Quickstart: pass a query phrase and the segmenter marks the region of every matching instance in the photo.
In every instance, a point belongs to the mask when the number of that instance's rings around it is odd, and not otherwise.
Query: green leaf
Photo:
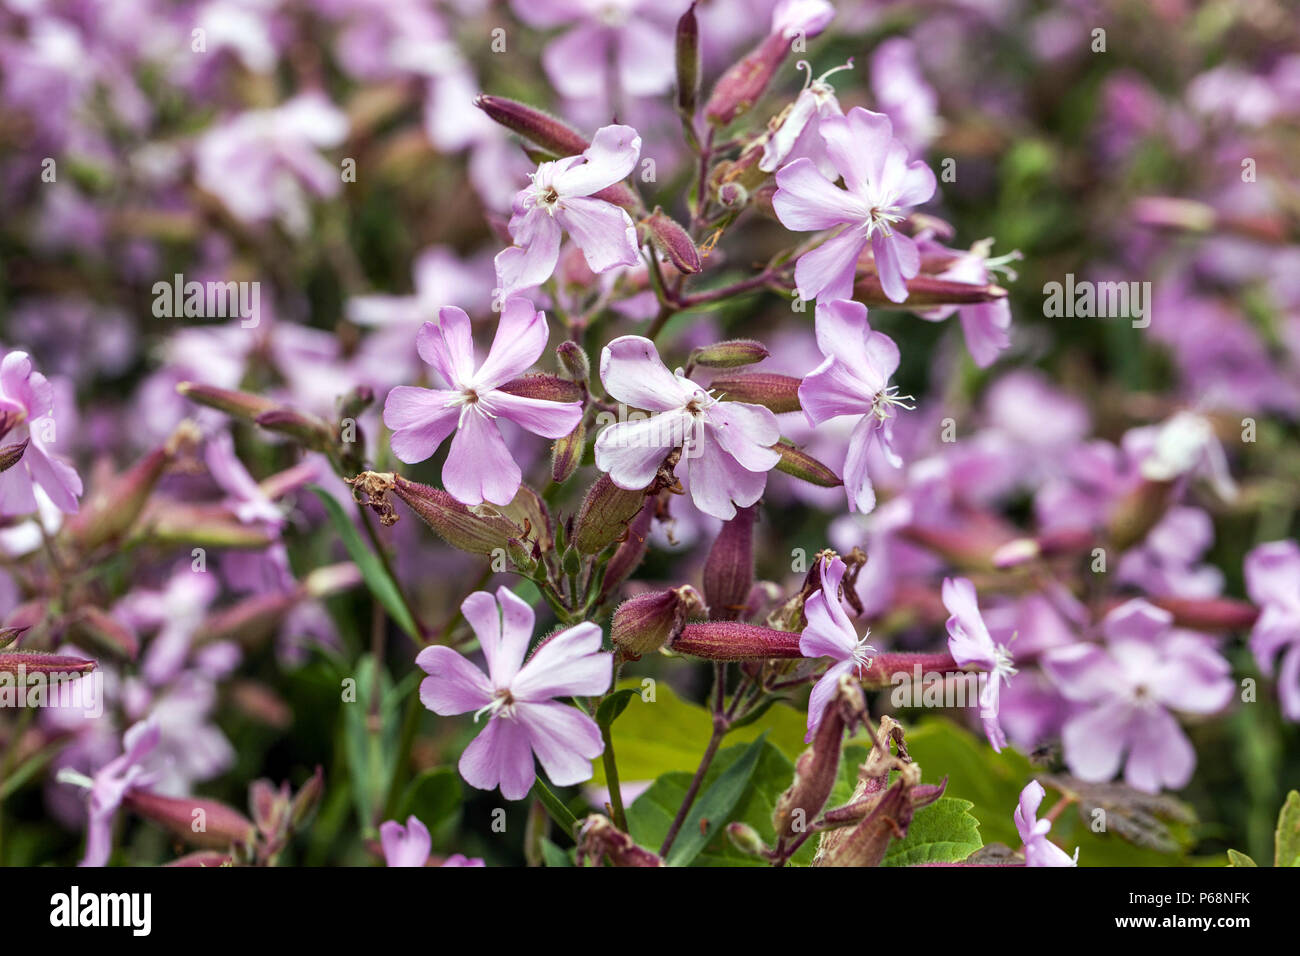
[[[957,862],[966,858],[983,846],[979,830],[979,821],[969,812],[973,804],[967,800],[944,796],[934,803],[917,811],[910,825],[906,839],[890,843],[881,866],[906,866],[924,863]]]
[[[698,796],[672,846],[665,863],[670,866],[688,866],[708,844],[711,839],[729,821],[729,815],[750,783],[761,752],[765,746],[765,739],[761,737],[750,745],[737,760]]]
[[[614,691],[601,702],[596,713],[596,720],[599,726],[608,727],[623,713],[632,698],[640,694],[640,687],[628,687]]]
[[[387,782],[392,779],[393,763],[396,757],[399,728],[399,713],[402,691],[394,686],[385,670],[377,666],[373,657],[365,654],[357,663],[354,676],[356,699],[343,704],[344,740],[354,804],[362,824],[367,827],[372,825],[376,808],[380,807],[386,795]]]
[[[458,773],[448,766],[424,771],[406,787],[395,817],[402,823],[413,814],[433,832],[442,824],[458,816],[462,802],[462,789]]]
[[[544,864],[548,867],[573,867],[574,864],[567,853],[549,839],[542,838],[541,845]]]
[[[1253,859],[1246,855],[1230,848],[1227,853],[1229,867],[1256,867],[1257,865]]]
[[[320,499],[334,528],[339,535],[349,555],[360,571],[368,588],[393,619],[408,635],[417,640],[421,639],[415,623],[402,598],[397,585],[373,551],[362,539],[355,526],[345,513],[337,500],[320,486],[308,485],[309,489]]]
[[[634,703],[629,695],[627,710],[618,720],[614,735],[620,777],[624,784],[641,781],[652,781],[671,771],[693,772],[702,757],[704,745],[712,731],[712,715],[705,708],[680,698],[662,680],[654,684],[654,700]],[[803,737],[806,729],[806,715],[785,704],[777,704],[752,723],[732,730],[724,740],[724,744],[753,741],[766,731],[769,741],[792,760],[804,749]],[[593,785],[606,786],[603,765],[597,763],[594,769]],[[641,693],[641,679],[631,678],[620,682],[619,688],[635,688]]]
[[[560,798],[538,777],[535,781],[533,790],[534,794],[543,804],[552,818],[565,834],[574,836],[578,822],[577,819]]]
[[[1300,791],[1290,791],[1279,815],[1275,837],[1275,867],[1300,867]]]

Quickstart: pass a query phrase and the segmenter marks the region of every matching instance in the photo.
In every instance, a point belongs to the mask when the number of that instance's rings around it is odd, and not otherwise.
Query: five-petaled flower
[[[405,826],[394,820],[387,821],[379,826],[381,845],[387,867],[425,867],[428,863],[432,842],[428,829],[416,816],[410,815]],[[452,868],[463,867],[485,867],[483,859],[466,857],[462,854],[453,854],[445,859],[439,866]]]
[[[608,689],[612,674],[612,654],[601,651],[601,629],[588,621],[558,632],[542,642],[525,664],[535,619],[532,608],[504,586],[493,596],[486,591],[473,592],[460,607],[478,639],[489,668],[486,674],[459,653],[445,646],[431,646],[421,651],[415,662],[430,675],[420,685],[420,699],[429,710],[444,716],[474,712],[476,722],[486,716],[486,726],[463,752],[458,765],[462,777],[475,788],[488,790],[499,787],[504,798],[517,801],[527,795],[535,780],[534,754],[552,783],[563,787],[584,782],[592,777],[591,761],[603,752],[604,746],[597,723],[581,711],[553,699],[559,697],[601,694]]]
[[[391,446],[396,457],[408,464],[426,460],[449,435],[456,432],[441,473],[446,490],[462,504],[510,504],[518,491],[523,477],[495,421],[504,418],[535,434],[554,439],[569,434],[582,418],[582,403],[563,403],[513,394],[499,389],[534,364],[545,348],[549,334],[544,313],[535,310],[530,301],[516,296],[505,303],[491,351],[481,365],[476,361],[469,317],[457,307],[441,308],[438,323],[426,322],[417,336],[418,355],[439,373],[448,387],[439,389],[399,386],[390,391],[384,407],[384,423],[393,431]]]
[[[811,741],[842,675],[853,674],[860,678],[863,669],[871,665],[875,648],[866,643],[869,632],[859,637],[842,604],[839,595],[846,566],[838,556],[828,562],[822,561],[820,569],[822,587],[809,596],[804,605],[804,613],[807,622],[800,639],[800,651],[808,658],[830,657],[835,661],[818,680],[811,693],[808,710],[806,742]]]
[[[921,161],[908,162],[908,148],[893,136],[890,118],[858,107],[843,116],[822,116],[819,128],[831,163],[844,181],[846,189],[837,188],[808,157],[791,162],[776,174],[778,189],[773,198],[773,207],[782,224],[793,231],[821,231],[843,226],[837,234],[803,256],[796,263],[795,278],[800,296],[806,300],[851,299],[860,255],[869,242],[882,288],[890,301],[903,302],[908,296],[905,280],[918,275],[921,257],[913,239],[896,231],[894,226],[905,218],[909,208],[930,200],[936,188],[934,173]]]
[[[898,407],[909,409],[908,396],[899,396],[896,387],[887,384],[899,363],[899,350],[891,338],[870,328],[865,305],[848,300],[836,300],[816,306],[815,327],[817,343],[825,358],[822,364],[804,378],[797,392],[808,422],[814,427],[832,418],[850,415],[862,415],[849,438],[843,476],[849,510],[867,513],[875,509],[876,499],[868,468],[870,448],[878,441],[887,461],[896,468],[902,463],[892,448],[892,423]]]
[[[1123,762],[1125,782],[1139,790],[1154,793],[1165,787],[1178,790],[1189,781],[1196,765],[1196,752],[1169,709],[1202,714],[1217,712],[1230,702],[1235,688],[1229,663],[1201,635],[1173,628],[1173,615],[1137,597],[1110,612],[1101,623],[1107,646],[1078,643],[1046,652],[1041,663],[1066,698],[1085,706],[1065,722],[1061,734],[1066,762],[1074,776],[1091,782],[1110,781]]]
[[[652,340],[630,334],[611,341],[602,351],[600,373],[607,394],[633,408],[655,413],[650,417],[617,422],[606,427],[595,442],[595,462],[617,486],[635,491],[649,486],[671,448],[682,447],[692,500],[701,511],[724,521],[735,517],[736,508],[754,504],[765,490],[767,474],[780,460],[780,454],[772,448],[781,436],[775,414],[762,406],[722,400],[680,373],[671,373],[661,360]]]
[[[995,752],[1000,752],[1007,739],[998,718],[1000,681],[1010,682],[1010,678],[1017,673],[1012,656],[1005,646],[994,643],[979,608],[976,591],[971,581],[964,578],[945,578],[942,588],[942,599],[951,616],[947,619],[946,626],[949,636],[949,652],[960,667],[976,666],[986,673],[979,695],[982,722],[987,737]]]
[[[621,266],[636,266],[639,262],[636,230],[628,213],[623,208],[593,195],[623,180],[634,169],[641,149],[641,137],[629,126],[607,126],[598,130],[587,150],[577,156],[541,163],[535,173],[530,174],[532,183],[515,196],[509,230],[515,244],[499,253],[495,259],[499,299],[504,301],[519,292],[537,287],[553,274],[558,260],[562,232],[566,232],[583,253],[589,268],[599,274]]]

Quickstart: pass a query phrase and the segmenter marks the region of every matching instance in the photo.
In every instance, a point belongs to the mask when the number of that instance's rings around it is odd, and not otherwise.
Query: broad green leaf
[[[654,701],[647,701],[641,696],[628,695],[625,710],[612,730],[620,778],[625,783],[654,780],[671,771],[693,772],[698,765],[712,731],[712,715],[703,707],[681,699],[661,680],[654,685]],[[735,729],[724,738],[724,746],[738,742],[750,742],[766,732],[769,741],[788,757],[795,758],[804,748],[803,738],[806,728],[806,715],[784,704],[777,704],[751,724]],[[603,766],[598,763],[594,769],[593,785],[606,786]],[[631,678],[620,682],[619,687],[642,691],[641,679]]]
[[[671,848],[665,863],[671,866],[688,866],[725,824],[730,822],[729,815],[749,785],[765,742],[761,736],[749,746],[740,757],[710,785],[702,788]]]
[[[399,708],[402,692],[394,686],[383,668],[378,668],[373,657],[365,655],[359,659],[352,678],[355,682],[355,700],[345,700],[343,707],[345,743],[354,804],[359,818],[366,827],[372,826],[375,810],[382,805],[392,775],[399,731]]]
[[[362,539],[355,526],[334,497],[318,486],[310,485],[309,489],[320,499],[334,528],[339,535],[349,555],[357,566],[368,588],[397,624],[411,637],[420,640],[416,625],[404,603],[397,585],[373,551]]]
[[[1275,837],[1275,867],[1300,867],[1300,791],[1291,790],[1279,815]]]
[[[1233,867],[1256,867],[1257,865],[1253,859],[1247,855],[1232,849],[1227,850],[1228,866]]]
[[[944,796],[934,803],[917,811],[909,827],[908,834],[904,840],[891,842],[882,861],[882,866],[905,866],[926,863],[953,862],[963,860],[983,846],[979,830],[979,822],[969,811],[973,805],[970,801]]]
[[[601,727],[608,727],[623,713],[632,697],[640,695],[640,688],[627,687],[616,690],[603,700],[597,709],[596,720]]]
[[[439,826],[458,816],[462,803],[462,789],[458,773],[450,767],[428,769],[415,778],[406,789],[399,805],[396,819],[404,824],[409,815],[415,815],[433,833]]]
[[[548,839],[542,839],[541,844],[544,863],[548,867],[573,867],[574,865],[567,852]]]

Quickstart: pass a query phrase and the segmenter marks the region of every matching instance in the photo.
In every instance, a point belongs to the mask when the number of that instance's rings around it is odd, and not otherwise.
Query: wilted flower
[[[487,725],[461,755],[459,766],[462,777],[475,788],[500,790],[505,799],[516,800],[526,797],[535,780],[534,754],[552,783],[563,787],[590,779],[591,761],[605,749],[597,723],[587,715],[552,698],[603,693],[610,685],[613,655],[601,651],[601,628],[586,621],[547,638],[524,663],[535,621],[533,609],[504,586],[494,596],[484,591],[472,593],[460,608],[478,638],[489,668],[486,674],[450,647],[428,646],[417,656],[416,663],[430,675],[420,685],[420,698],[427,708],[444,717],[474,711],[476,721],[486,713]]]
[[[476,359],[469,316],[457,307],[442,308],[438,323],[426,322],[417,337],[417,349],[422,359],[438,372],[448,387],[437,390],[401,385],[389,392],[384,409],[384,422],[392,431],[391,448],[399,459],[412,464],[428,458],[447,437],[455,433],[442,473],[445,489],[459,501],[474,506],[486,500],[502,506],[511,503],[519,489],[523,476],[494,419],[504,418],[535,434],[554,439],[570,433],[582,416],[582,403],[562,403],[512,394],[499,388],[531,367],[544,351],[549,333],[544,313],[535,310],[528,300],[517,297],[506,302],[491,350],[481,365]]]

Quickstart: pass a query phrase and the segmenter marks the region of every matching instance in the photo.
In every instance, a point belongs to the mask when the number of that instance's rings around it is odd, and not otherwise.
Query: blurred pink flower
[[[1300,721],[1300,548],[1294,540],[1283,540],[1260,545],[1247,554],[1245,561],[1245,578],[1248,595],[1262,609],[1252,631],[1249,645],[1265,675],[1272,675],[1277,655],[1285,650],[1277,684],[1283,712],[1289,720]]]
[[[148,787],[154,778],[141,764],[156,747],[160,738],[160,728],[155,720],[135,724],[126,731],[123,741],[123,753],[103,766],[90,778],[71,770],[60,771],[59,781],[85,787],[89,790],[88,820],[85,853],[79,865],[89,867],[104,867],[112,851],[112,823],[117,810],[128,792],[136,787]]]
[[[1018,805],[1013,814],[1015,825],[1024,844],[1025,865],[1029,867],[1068,867],[1077,865],[1078,849],[1073,858],[1046,837],[1051,828],[1051,820],[1037,820],[1036,816],[1045,794],[1042,784],[1034,779],[1021,792]]]
[[[416,816],[410,815],[405,826],[393,820],[387,821],[380,825],[381,844],[388,867],[422,867],[427,864],[432,843],[428,829]],[[461,854],[453,854],[442,863],[441,867],[484,867],[483,859],[468,858]]]
[[[45,376],[34,370],[30,356],[24,351],[13,351],[6,354],[0,365],[0,441],[7,445],[29,439],[28,445],[17,463],[0,474],[0,515],[26,515],[38,510],[34,487],[40,487],[59,510],[69,514],[78,512],[77,497],[82,494],[82,483],[76,469],[50,454],[45,443],[54,439],[53,388]]]
[[[1000,682],[1010,683],[1010,678],[1017,673],[1010,653],[1004,645],[995,645],[979,609],[975,588],[970,580],[963,578],[945,578],[942,588],[943,601],[950,614],[946,624],[949,635],[948,648],[955,662],[962,667],[974,666],[986,673],[980,693],[981,718],[986,735],[994,751],[998,753],[1007,742],[998,717]]]

